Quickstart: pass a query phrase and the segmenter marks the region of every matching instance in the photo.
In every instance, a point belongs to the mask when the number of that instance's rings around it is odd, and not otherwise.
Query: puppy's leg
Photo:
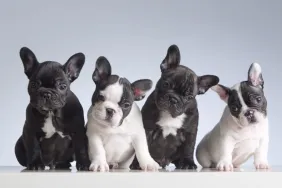
[[[55,148],[56,144],[57,134],[54,134],[52,137],[48,138],[44,138],[40,143],[42,160],[45,166],[49,166],[51,170],[55,168],[55,157],[56,153]]]
[[[236,144],[236,146],[233,151],[232,156],[232,160],[233,166],[234,168],[238,168],[244,163],[252,156],[254,155],[257,144],[257,140],[251,140],[247,139],[247,140],[242,141]]]
[[[184,122],[186,123],[182,126],[186,127],[185,131],[182,136],[186,139],[184,141],[182,144],[178,149],[179,157],[180,158],[176,159],[176,163],[175,165],[177,169],[197,169],[197,166],[194,161],[194,151],[195,147],[196,139],[198,128],[198,119],[199,119],[198,115],[195,116],[195,115],[190,118],[189,122]],[[198,110],[196,108],[194,112],[198,114]]]
[[[254,164],[257,170],[258,169],[268,169],[269,167],[267,158],[268,148],[269,139],[268,134],[265,137],[260,139],[259,147],[256,150],[254,156]]]
[[[86,130],[84,126],[84,121],[83,117],[79,116],[72,118],[72,123],[70,123],[70,126],[72,130],[71,138],[73,142],[74,149],[76,161],[76,166],[77,170],[88,170],[89,168],[90,163],[87,150],[87,143],[88,143],[86,134]]]
[[[138,132],[137,134],[133,136],[133,146],[135,150],[136,156],[139,163],[141,169],[144,170],[156,170],[160,169],[160,167],[158,163],[152,158],[149,152],[148,147],[145,131],[144,129],[139,131]]]
[[[103,145],[101,137],[97,134],[93,133],[89,134],[88,133],[88,138],[89,144],[88,143],[89,152],[89,156],[91,163],[90,168],[88,168],[92,171],[99,171],[97,170],[104,171],[109,171],[109,166],[106,160],[106,153],[104,148]]]
[[[130,166],[132,163],[135,157],[135,154],[133,154],[129,159],[119,164],[118,163],[118,168],[121,169],[130,170]]]
[[[25,168],[27,165],[26,151],[25,149],[23,141],[22,136],[20,136],[16,143],[15,148],[15,154],[18,161],[20,165],[24,166]]]
[[[57,140],[56,149],[56,163],[55,168],[57,169],[61,169],[68,170],[71,166],[70,162],[71,163],[74,159],[73,158],[74,153],[74,149],[72,143],[72,141],[67,137],[62,138],[58,136]]]
[[[219,160],[216,165],[216,168],[221,171],[231,171],[233,170],[232,157],[232,153],[234,149],[234,145],[235,145],[233,141],[232,137],[226,136],[221,139],[219,144],[218,145],[218,150],[219,154],[216,154],[219,156]]]
[[[200,149],[196,151],[197,160],[202,167],[205,168],[212,168],[212,163],[211,158],[208,152],[203,148]]]
[[[207,139],[207,134],[200,142],[197,147],[196,150],[196,157],[199,164],[204,168],[211,168],[212,166],[211,156],[210,155],[207,148],[207,145],[209,141]]]
[[[27,170],[44,170],[45,167],[41,160],[41,150],[39,142],[33,129],[29,127],[25,124],[23,133],[22,137],[24,146],[26,152],[26,156],[27,162],[26,161]]]
[[[179,147],[178,151],[180,154],[180,159],[175,162],[176,163],[175,165],[177,169],[197,169],[197,166],[194,161],[194,154],[196,138],[197,134],[198,121],[199,120],[195,119],[195,121],[191,126],[188,132],[183,133],[185,138],[185,140],[183,144]],[[196,118],[198,117],[194,117]]]

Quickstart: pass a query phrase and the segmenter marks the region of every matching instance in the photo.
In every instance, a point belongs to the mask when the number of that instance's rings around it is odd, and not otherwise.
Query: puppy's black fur
[[[151,155],[163,168],[170,163],[174,163],[177,169],[196,169],[197,167],[193,158],[198,126],[199,114],[197,106],[196,96],[204,93],[211,87],[215,85],[219,82],[219,78],[217,76],[211,75],[198,76],[190,69],[184,66],[180,65],[180,51],[176,45],[173,45],[168,48],[167,54],[160,67],[162,72],[161,77],[157,83],[155,89],[150,96],[149,96],[142,109],[142,115],[144,126],[146,131],[149,149]],[[160,120],[160,112],[167,112],[173,119],[183,114],[187,115],[186,116],[181,127],[177,131],[176,136],[170,134],[164,138],[162,127],[156,123]],[[131,166],[132,169],[139,169],[139,164],[135,158]]]
[[[73,54],[63,66],[57,62],[49,61],[39,63],[36,57],[32,51],[26,47],[20,49],[20,56],[24,66],[25,73],[29,80],[28,91],[30,98],[30,102],[27,107],[26,112],[26,119],[24,124],[22,136],[18,140],[15,147],[15,154],[18,161],[21,165],[27,167],[28,170],[35,170],[44,169],[46,165],[55,168],[69,168],[72,161],[76,159],[76,166],[78,170],[88,170],[90,163],[87,150],[87,143],[86,130],[84,126],[84,118],[83,109],[78,99],[70,89],[70,85],[79,75],[85,61],[85,56],[81,53]]]

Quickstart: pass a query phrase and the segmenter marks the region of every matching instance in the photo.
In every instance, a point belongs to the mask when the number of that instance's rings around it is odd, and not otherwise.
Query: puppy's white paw
[[[156,171],[162,168],[160,166],[153,158],[149,157],[144,159],[143,159],[139,161],[140,167],[142,170],[155,171]]]
[[[97,172],[95,171],[105,172],[109,171],[109,167],[108,163],[104,160],[96,160],[92,162],[89,168],[90,171],[94,171]]]
[[[269,166],[267,161],[255,161],[254,164],[256,169],[269,169]]]
[[[217,167],[216,165],[217,170],[222,171],[233,171],[233,166],[232,162],[227,161],[225,160],[221,160],[217,165]]]

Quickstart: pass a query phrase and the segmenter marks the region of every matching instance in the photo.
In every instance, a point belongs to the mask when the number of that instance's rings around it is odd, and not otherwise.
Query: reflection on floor
[[[234,169],[233,172],[282,172],[282,166],[274,166],[269,169],[265,170],[257,170],[253,167],[252,166],[248,166],[246,167],[242,167],[239,169]],[[0,166],[0,173],[10,173],[29,172],[35,172],[35,171],[31,171],[25,170],[25,168],[24,167],[16,166]],[[179,173],[186,172],[192,173],[203,172],[219,172],[215,169],[202,169],[200,168],[196,170],[175,170],[172,168],[170,169],[169,168],[165,169],[159,170],[159,172],[181,172]],[[69,170],[60,171],[58,170],[49,170],[47,169],[43,171],[36,171],[37,172],[70,172],[74,173],[78,171],[75,169],[77,168],[73,167]],[[143,172],[145,171],[125,170],[112,170],[109,172],[133,172],[131,173],[138,172]],[[90,173],[92,172],[87,172]]]

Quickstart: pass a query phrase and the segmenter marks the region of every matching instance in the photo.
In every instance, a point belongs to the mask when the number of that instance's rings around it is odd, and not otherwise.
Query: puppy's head
[[[267,101],[264,95],[264,82],[260,65],[256,63],[252,63],[250,67],[248,73],[248,77],[247,81],[243,81],[237,84],[230,88],[222,85],[215,85],[212,89],[217,92],[221,99],[226,102],[230,110],[232,116],[235,121],[241,126],[247,126],[253,124],[259,123],[261,121],[266,117],[267,113]]]
[[[165,58],[162,62],[160,66],[162,73],[161,77],[156,85],[155,94],[156,94],[155,99],[156,104],[160,111],[167,111],[174,117],[180,115],[186,111],[189,106],[189,103],[194,100],[197,95],[203,94],[211,87],[219,83],[219,77],[212,75],[208,75],[198,76],[190,69],[180,64],[180,53],[179,48],[175,45],[173,45],[168,48],[167,54]]]
[[[84,64],[85,60],[84,54],[80,53],[75,54],[68,59],[66,63],[62,65],[57,62],[51,61],[47,61],[39,63],[36,57],[32,51],[26,47],[20,48],[20,57],[22,61],[24,67],[24,71],[29,80],[28,88],[28,92],[30,97],[30,104],[34,107],[40,112],[46,112],[55,110],[61,108],[65,105],[68,92],[70,89],[70,84],[78,77],[81,70]]]
[[[93,80],[96,85],[96,88],[92,97],[92,104],[93,108],[91,116],[101,125],[108,127],[115,127],[120,126],[125,118],[127,117],[131,110],[134,101],[142,100],[145,96],[146,92],[150,90],[152,86],[152,81],[147,79],[140,80],[130,83],[126,78],[120,77],[117,75],[111,75],[111,66],[109,62],[105,57],[102,56],[97,59],[96,63],[96,67],[92,76]]]

